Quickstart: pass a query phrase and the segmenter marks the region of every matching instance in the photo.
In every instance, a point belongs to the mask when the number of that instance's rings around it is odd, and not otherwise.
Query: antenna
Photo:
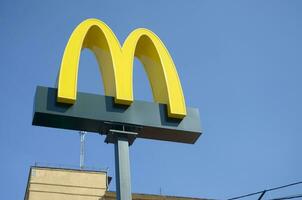
[[[79,133],[80,135],[80,169],[84,169],[84,165],[85,153],[84,149],[85,145],[85,134],[88,132],[84,131],[80,131]]]

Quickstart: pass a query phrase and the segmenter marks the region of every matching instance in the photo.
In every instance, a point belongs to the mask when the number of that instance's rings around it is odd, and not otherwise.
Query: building
[[[104,196],[104,195],[107,190],[110,179],[105,171],[94,171],[70,169],[62,168],[40,167],[30,167],[30,171],[24,200],[63,200],[67,199],[82,200],[97,200]]]
[[[87,170],[69,169],[64,168],[44,167],[34,166],[30,168],[30,170],[26,190],[24,200],[96,200],[116,200],[116,193],[114,192],[108,191],[108,186],[112,178],[108,176],[106,171]],[[139,194],[132,194],[132,199],[135,200],[206,200],[206,199],[182,197],[178,197],[161,195]]]

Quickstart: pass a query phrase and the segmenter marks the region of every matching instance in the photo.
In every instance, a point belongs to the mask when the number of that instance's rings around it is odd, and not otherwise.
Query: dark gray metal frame
[[[125,126],[127,131],[137,132],[137,138],[142,138],[169,141],[194,144],[201,134],[200,119],[198,109],[192,108],[187,108],[187,115],[183,120],[172,119],[167,117],[167,106],[163,104],[141,101],[135,101],[129,106],[120,106],[115,104],[113,97],[78,92],[76,102],[72,105],[57,103],[57,89],[38,86],[36,90],[32,124],[34,125],[75,130],[82,130],[90,132],[104,133],[105,134],[109,133],[109,129],[116,129],[115,126]]]

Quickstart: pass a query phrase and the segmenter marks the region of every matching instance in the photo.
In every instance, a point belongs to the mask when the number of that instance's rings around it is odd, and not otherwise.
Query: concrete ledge
[[[132,193],[132,199],[135,200],[209,200],[211,199],[200,198],[184,197],[170,196],[164,195],[146,194]],[[105,195],[100,199],[102,200],[116,200],[116,192],[108,191],[106,191]]]

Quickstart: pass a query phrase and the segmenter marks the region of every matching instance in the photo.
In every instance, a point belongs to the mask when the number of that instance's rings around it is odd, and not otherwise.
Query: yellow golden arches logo
[[[159,37],[149,30],[140,28],[133,31],[126,39],[122,47],[115,35],[107,25],[101,21],[96,19],[88,19],[79,24],[73,32],[66,46],[61,65],[58,82],[58,88],[57,101],[59,102],[72,104],[76,101],[77,87],[78,68],[81,51],[84,48],[88,48],[95,54],[102,75],[105,95],[115,97],[115,103],[119,104],[130,105],[133,101],[133,64],[134,56],[138,58],[143,64],[151,85],[154,100],[159,103],[167,104],[168,110],[168,116],[174,118],[183,118],[187,115],[185,101],[181,85],[174,63],[166,48],[159,38]]]

